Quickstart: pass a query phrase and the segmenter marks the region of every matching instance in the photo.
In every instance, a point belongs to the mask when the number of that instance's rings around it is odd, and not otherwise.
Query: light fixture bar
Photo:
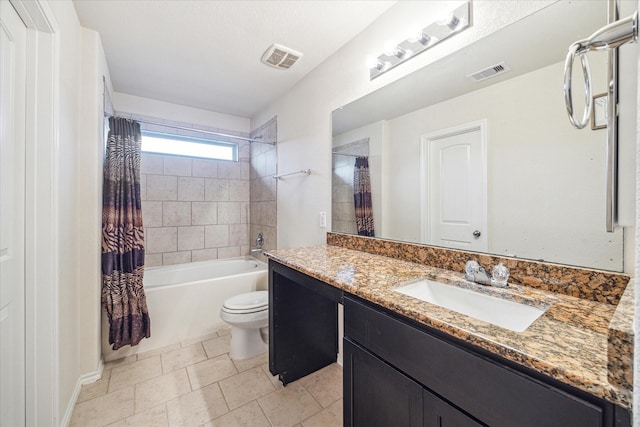
[[[384,53],[376,58],[374,65],[370,67],[370,80],[374,79],[408,60],[409,59],[467,28],[471,25],[471,3],[469,1],[454,10],[446,19],[435,22],[424,28],[413,38],[405,40],[398,44],[393,50],[393,54]]]

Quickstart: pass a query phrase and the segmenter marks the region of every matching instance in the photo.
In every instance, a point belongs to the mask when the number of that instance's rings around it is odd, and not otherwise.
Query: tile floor
[[[334,364],[284,387],[268,370],[268,354],[242,361],[232,361],[228,356],[230,336],[228,328],[207,337],[177,344],[105,364],[103,376],[99,381],[82,387],[71,421],[70,426],[137,426],[141,427],[178,426],[234,427],[239,426],[262,427],[332,427],[342,426],[342,368]]]

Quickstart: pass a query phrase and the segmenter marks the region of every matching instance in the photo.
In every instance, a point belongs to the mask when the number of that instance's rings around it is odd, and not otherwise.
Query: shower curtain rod
[[[194,128],[187,127],[175,125],[171,125],[163,123],[137,119],[133,117],[133,114],[128,115],[118,114],[109,114],[105,112],[104,117],[115,117],[128,119],[137,121],[145,124],[171,128],[173,129],[186,130],[206,134],[225,137],[233,138],[243,140],[252,143],[254,142],[267,144],[271,145],[275,145],[275,142],[271,142],[263,141],[257,138],[262,138],[262,134],[254,138],[250,138],[228,134],[218,132],[202,130]]]
[[[362,155],[346,154],[333,151],[332,152],[333,155],[347,156],[356,158],[359,157],[369,157],[367,156]]]

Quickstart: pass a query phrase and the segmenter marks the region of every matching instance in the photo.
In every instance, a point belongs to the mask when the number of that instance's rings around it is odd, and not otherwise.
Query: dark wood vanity
[[[285,385],[336,361],[338,350],[338,302],[344,305],[344,426],[506,426],[619,427],[632,425],[628,409],[541,373],[480,347],[351,293],[348,289],[342,289],[270,259],[269,264],[269,317],[269,368]]]

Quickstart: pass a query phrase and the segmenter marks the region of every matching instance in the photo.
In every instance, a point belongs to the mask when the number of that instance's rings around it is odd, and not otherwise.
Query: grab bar
[[[302,174],[309,175],[311,174],[311,169],[304,169],[299,171],[278,175],[274,175],[272,178],[280,180],[279,179],[289,176]]]
[[[617,109],[618,103],[618,83],[617,79],[618,55],[617,48],[628,42],[634,42],[638,40],[638,11],[623,19],[618,19],[617,0],[609,0],[608,20],[609,24],[596,31],[588,38],[574,43],[570,46],[565,63],[564,78],[564,95],[567,114],[572,125],[578,129],[583,129],[592,117],[593,105],[590,70],[587,55],[588,51],[608,51],[608,73],[607,106],[606,195],[606,232],[613,232],[617,226],[617,217],[618,201],[617,197],[618,131]],[[572,82],[573,62],[577,54],[580,58],[584,81],[585,95],[585,109],[581,121],[576,118],[574,112],[572,93]]]

